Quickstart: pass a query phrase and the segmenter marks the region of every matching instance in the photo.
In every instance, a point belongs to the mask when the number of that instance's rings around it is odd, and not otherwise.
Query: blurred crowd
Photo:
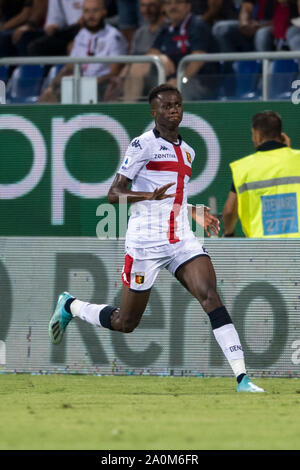
[[[176,85],[176,73],[179,62],[185,55],[218,52],[246,52],[251,51],[300,50],[300,0],[0,0],[0,57],[70,56],[74,57],[133,55],[159,55],[165,68],[167,81]],[[99,63],[82,65],[81,75],[97,77],[100,100],[112,100],[137,101],[157,83],[156,69],[148,63],[120,64]],[[219,84],[220,62],[194,62],[186,66],[183,93],[185,99],[213,99]],[[42,92],[39,102],[55,102],[60,100],[60,85],[62,77],[73,74],[73,66],[67,65],[58,70],[56,75]]]

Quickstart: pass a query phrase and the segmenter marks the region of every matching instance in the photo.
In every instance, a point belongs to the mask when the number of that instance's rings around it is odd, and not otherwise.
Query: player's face
[[[167,17],[171,22],[172,24],[176,25],[183,21],[183,20],[190,11],[191,9],[191,4],[184,0],[164,0],[163,5],[165,13]]]
[[[89,31],[93,32],[97,32],[106,14],[106,11],[102,0],[85,0],[83,7],[83,24]]]
[[[157,124],[170,128],[174,128],[178,127],[182,119],[183,115],[182,99],[180,95],[176,92],[173,91],[161,92],[154,101],[154,106],[152,109],[152,113],[154,117]]]

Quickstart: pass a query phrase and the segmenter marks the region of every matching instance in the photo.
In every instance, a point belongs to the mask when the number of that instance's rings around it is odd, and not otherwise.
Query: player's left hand
[[[197,211],[195,206],[193,206],[192,211],[192,216],[195,221],[202,226],[203,226],[206,233],[209,238],[211,235],[210,231],[212,231],[214,234],[219,235],[218,234],[220,230],[220,223],[219,219],[214,216],[208,211],[212,210],[207,206],[203,206],[203,210],[199,210]]]

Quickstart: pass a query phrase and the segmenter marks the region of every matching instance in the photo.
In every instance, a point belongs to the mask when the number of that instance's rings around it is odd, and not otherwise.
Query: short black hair
[[[185,3],[193,3],[193,0],[185,0]],[[162,3],[166,2],[164,1],[166,0],[162,0]]]
[[[151,89],[148,96],[148,100],[150,104],[160,93],[171,91],[178,93],[178,94],[181,98],[181,94],[179,90],[175,87],[166,83],[157,86]]]
[[[278,113],[274,111],[267,110],[262,112],[255,114],[252,119],[252,128],[255,130],[259,130],[264,138],[271,139],[281,138],[282,128],[282,121],[281,117]]]

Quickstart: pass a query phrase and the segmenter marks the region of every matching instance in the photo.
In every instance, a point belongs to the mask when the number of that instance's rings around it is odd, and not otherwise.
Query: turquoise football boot
[[[61,343],[66,327],[73,318],[72,314],[66,311],[64,307],[67,300],[73,298],[68,292],[64,292],[59,295],[55,310],[50,320],[48,329],[51,342],[56,345]]]
[[[238,385],[236,389],[237,392],[242,392],[259,393],[264,392],[264,389],[261,388],[252,383],[249,378],[246,374]]]

